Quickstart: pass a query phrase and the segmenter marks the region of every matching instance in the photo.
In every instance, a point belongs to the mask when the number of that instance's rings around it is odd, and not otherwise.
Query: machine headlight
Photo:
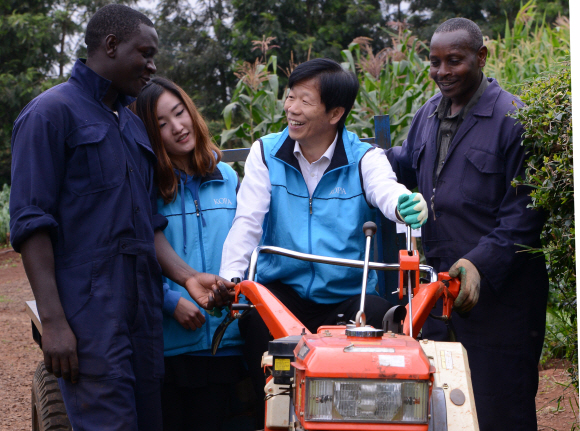
[[[428,412],[428,381],[401,380],[329,379],[312,379],[306,378],[306,391],[305,420],[310,421],[384,422],[426,423]]]

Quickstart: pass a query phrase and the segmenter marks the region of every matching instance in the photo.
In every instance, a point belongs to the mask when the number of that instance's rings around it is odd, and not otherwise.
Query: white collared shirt
[[[271,186],[268,168],[262,160],[260,141],[256,141],[252,146],[245,165],[245,175],[237,195],[237,209],[233,224],[224,244],[219,275],[228,280],[236,277],[243,278],[252,252],[259,243],[263,234],[262,227],[264,218],[269,209],[271,196]],[[395,214],[398,198],[401,194],[411,193],[405,186],[399,183],[383,150],[375,147],[364,155],[361,162],[361,171],[366,198],[370,205],[377,208],[390,220],[400,223]],[[336,146],[338,133],[333,142],[321,158],[311,164],[304,158],[300,145],[296,141],[294,152],[311,196],[332,159]]]
[[[335,150],[338,136],[338,132],[332,143],[322,156],[316,161],[310,164],[304,156],[300,145],[298,141],[295,142],[294,155],[297,159],[303,176],[309,191],[309,196],[311,197],[322,176],[330,164]]]

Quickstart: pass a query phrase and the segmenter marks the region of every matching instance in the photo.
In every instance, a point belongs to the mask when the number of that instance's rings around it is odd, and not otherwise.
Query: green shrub
[[[514,181],[514,185],[525,184],[533,187],[531,207],[544,210],[548,216],[542,235],[542,248],[531,252],[543,252],[546,258],[550,280],[550,295],[545,354],[567,358],[574,364],[570,370],[573,383],[577,388],[578,384],[577,359],[578,355],[575,256],[575,230],[572,149],[571,94],[571,74],[569,64],[564,68],[551,75],[538,78],[526,87],[521,96],[526,106],[512,115],[524,125],[523,145],[529,150],[530,156],[526,163],[525,179],[519,178]]]

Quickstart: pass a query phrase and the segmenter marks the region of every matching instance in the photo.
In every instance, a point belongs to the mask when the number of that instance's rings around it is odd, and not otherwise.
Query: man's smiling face
[[[328,140],[328,136],[331,136],[331,142],[336,133],[336,125],[340,116],[335,120],[334,109],[327,112],[324,104],[321,100],[319,88],[318,79],[313,78],[296,83],[290,90],[285,102],[284,107],[287,116],[289,135],[292,139],[298,141],[302,145],[309,145],[310,142],[315,143],[321,140]]]
[[[157,53],[158,39],[155,29],[144,24],[140,24],[139,29],[131,38],[118,44],[115,61],[116,61],[116,68],[114,76],[112,79],[112,85],[117,91],[130,96],[136,97],[149,80],[152,74],[155,74],[156,70],[154,62],[154,57]]]
[[[435,81],[444,97],[449,98],[455,106],[465,106],[479,86],[481,77],[481,70],[485,65],[487,50],[484,46],[476,52],[470,47],[468,33],[464,29],[451,32],[443,33],[435,33],[432,38],[430,46],[430,77]]]

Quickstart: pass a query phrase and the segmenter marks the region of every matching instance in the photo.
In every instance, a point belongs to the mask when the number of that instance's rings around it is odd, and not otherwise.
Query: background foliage
[[[521,8],[523,2],[519,0],[482,0],[478,1],[466,0],[449,1],[443,0],[410,0],[410,11],[411,15],[407,17],[410,24],[418,30],[417,35],[422,38],[429,38],[435,30],[437,26],[446,20],[458,16],[465,17],[477,23],[485,34],[494,38],[498,35],[505,36],[506,21],[513,23]],[[539,16],[545,18],[547,22],[553,22],[559,14],[569,16],[569,5],[568,0],[535,0]],[[398,4],[399,0],[390,0],[389,3]]]
[[[533,187],[532,198],[532,207],[545,211],[548,217],[542,236],[542,249],[535,251],[544,253],[547,261],[551,288],[548,312],[548,329],[544,354],[565,357],[576,363],[578,358],[577,317],[575,258],[575,236],[572,141],[571,77],[569,66],[554,74],[537,79],[526,86],[521,98],[527,106],[515,112],[514,116],[525,126],[523,145],[530,151],[525,178],[516,180],[514,184],[526,184]],[[578,387],[578,375],[577,366],[570,369],[574,378],[573,382]]]
[[[10,183],[10,163],[11,159],[10,140],[13,123],[21,109],[31,100],[45,90],[67,79],[64,71],[78,51],[82,54],[84,50],[81,46],[79,34],[89,17],[100,7],[113,1],[105,0],[0,0],[0,179],[0,183]],[[116,3],[131,3],[135,0],[117,0]]]
[[[372,129],[372,112],[390,112],[393,125],[393,139],[397,142],[404,138],[412,114],[436,89],[429,81],[426,70],[426,44],[432,32],[431,26],[453,16],[465,16],[478,22],[489,39],[491,55],[487,70],[505,86],[514,85],[547,68],[550,59],[559,57],[557,50],[566,46],[567,39],[551,25],[559,14],[568,14],[567,0],[536,0],[528,5],[525,13],[519,13],[520,0],[484,0],[477,4],[463,0],[412,0],[407,11],[398,0],[307,0],[300,2],[289,0],[158,0],[154,11],[144,11],[154,20],[160,39],[160,52],[157,58],[158,73],[179,83],[193,97],[207,120],[214,135],[219,135],[225,124],[223,109],[247,93],[249,88],[240,88],[236,74],[242,73],[245,62],[259,69],[257,62],[266,65],[270,56],[277,56],[276,63],[266,66],[267,75],[277,75],[278,92],[274,106],[283,98],[288,74],[297,63],[316,57],[327,56],[368,74],[361,73],[361,94],[349,119],[350,128],[362,134],[370,134]],[[10,135],[13,122],[21,109],[41,91],[67,79],[67,72],[75,58],[86,53],[82,39],[85,25],[92,13],[113,0],[0,0],[0,35],[3,41],[0,47],[0,183],[10,182]],[[245,123],[240,104],[231,109],[231,123],[226,129],[235,128]],[[227,145],[240,145],[252,137],[253,130],[237,131],[241,135]],[[269,40],[269,52],[265,52],[263,45],[254,43]],[[133,6],[136,0],[115,0]],[[252,124],[252,129],[263,122],[258,118]],[[520,22],[519,26],[506,26],[506,18],[509,23]],[[269,126],[264,122],[259,130],[266,130]],[[252,108],[252,115],[262,114]],[[388,63],[392,68],[379,68]]]
[[[369,137],[374,135],[374,116],[386,113],[390,114],[392,145],[400,145],[406,137],[413,115],[438,89],[429,78],[428,45],[415,36],[405,23],[390,22],[384,32],[388,37],[388,42],[377,50],[372,39],[362,36],[356,37],[341,53],[344,67],[357,73],[360,81],[360,89],[354,106],[346,121],[347,128],[362,136]],[[522,86],[540,74],[562,68],[569,54],[570,44],[570,25],[566,17],[558,17],[552,25],[537,13],[535,4],[531,1],[519,10],[513,23],[504,22],[506,37],[486,38],[489,54],[484,72],[497,80],[507,90],[518,95],[522,90]],[[296,65],[292,61],[287,69],[276,68],[275,62],[282,62],[278,55],[273,63],[264,64],[264,57],[257,58],[253,63],[245,62],[237,67],[239,80],[230,102],[223,111],[225,127],[218,141],[223,144],[249,146],[256,137],[281,130],[285,123],[281,116],[286,88],[281,85],[286,74]],[[259,52],[265,55],[273,49],[271,45],[279,41],[274,40]]]
[[[308,58],[321,57],[340,58],[341,50],[345,47],[357,36],[370,37],[377,42],[377,47],[385,43],[387,38],[384,28],[384,21],[381,11],[381,2],[377,0],[307,0],[298,2],[294,0],[232,0],[233,9],[234,55],[244,61],[253,61],[257,57],[252,50],[251,40],[261,39],[263,35],[276,38],[276,43],[279,47],[279,64],[283,70],[290,66],[291,52],[295,62],[305,62]]]
[[[231,65],[232,61],[232,28],[225,24],[232,12],[229,2],[222,0],[198,0],[196,10],[193,9],[188,1],[163,1],[159,3],[155,22],[160,42],[156,64],[159,72],[166,77],[179,83],[194,100],[206,118],[213,120],[219,119],[222,111],[228,101],[231,89],[235,84],[235,78]],[[210,130],[215,134],[221,129],[222,123],[215,125],[210,122]]]
[[[54,3],[34,0],[24,3],[5,0],[0,1],[0,60],[0,182],[9,182],[10,174],[10,140],[12,124],[21,108],[42,91],[42,84],[46,75],[57,60],[58,52],[56,48],[58,41],[58,32],[53,19],[48,15]]]

